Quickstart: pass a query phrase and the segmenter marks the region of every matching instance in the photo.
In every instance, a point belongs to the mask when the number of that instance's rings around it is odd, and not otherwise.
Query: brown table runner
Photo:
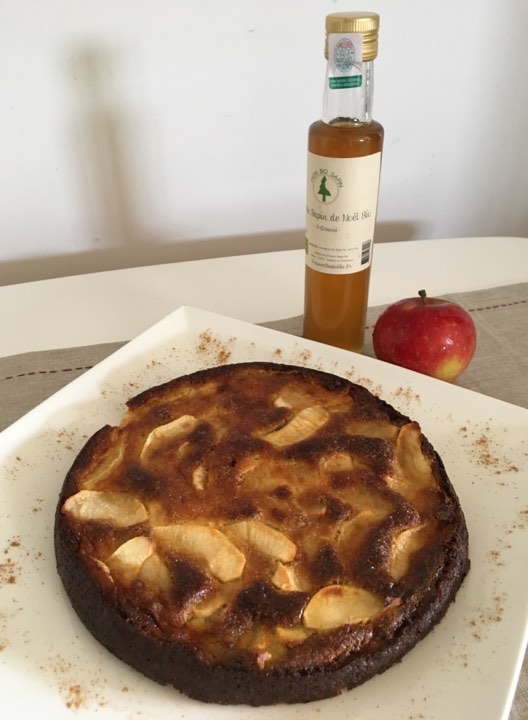
[[[478,345],[474,359],[456,384],[496,398],[528,408],[528,282],[493,289],[445,296],[457,302],[470,311],[477,327]],[[123,345],[123,341],[98,345],[28,353],[0,358],[0,431],[33,407]],[[295,317],[262,324],[284,332],[300,335],[302,331],[302,317]],[[371,339],[373,325],[385,306],[368,309],[365,354],[373,355]]]
[[[456,384],[496,398],[528,408],[528,282],[480,291],[445,295],[470,311],[477,327],[478,345],[474,360]],[[62,387],[123,345],[126,340],[113,343],[30,353],[0,358],[0,431]],[[528,661],[525,661],[513,706],[509,720],[526,720],[528,716]],[[274,329],[297,335],[302,333],[302,318],[296,317],[263,324]],[[367,338],[365,353],[373,356],[371,340],[373,325],[385,306],[369,308],[367,319]]]

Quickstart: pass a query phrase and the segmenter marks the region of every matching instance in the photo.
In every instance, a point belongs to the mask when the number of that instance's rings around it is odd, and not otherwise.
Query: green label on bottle
[[[362,83],[362,75],[356,75],[352,76],[330,77],[329,80],[329,85],[330,89],[337,89],[356,88],[361,87]]]

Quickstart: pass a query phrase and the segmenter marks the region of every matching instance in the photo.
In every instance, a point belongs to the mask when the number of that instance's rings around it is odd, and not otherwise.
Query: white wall
[[[379,213],[379,241],[470,235],[528,235],[528,70],[528,2],[521,0],[365,0],[359,4],[334,0],[0,0],[0,284],[65,274],[180,259],[301,246],[305,199],[306,134],[309,123],[318,118],[322,101],[324,18],[328,12],[361,8],[381,13],[380,52],[376,63],[375,116],[386,128]]]

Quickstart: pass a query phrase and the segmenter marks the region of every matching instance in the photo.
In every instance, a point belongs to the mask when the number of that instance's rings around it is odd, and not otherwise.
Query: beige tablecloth
[[[474,360],[456,384],[496,398],[528,408],[528,282],[498,288],[446,296],[455,301],[470,311],[477,327],[478,345]],[[59,389],[120,347],[129,338],[116,338],[116,343],[29,353],[0,359],[0,431]],[[528,663],[526,659],[509,720],[528,720]],[[296,317],[264,324],[270,327],[297,335],[301,334],[302,318]],[[367,340],[365,352],[372,355],[371,337],[373,325],[384,307],[369,308],[367,320]]]

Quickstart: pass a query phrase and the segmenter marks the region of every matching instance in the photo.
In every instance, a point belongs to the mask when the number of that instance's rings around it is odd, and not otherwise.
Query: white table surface
[[[303,250],[295,250],[143,267],[88,274],[0,287],[0,357],[33,351],[88,345],[131,339],[181,305],[188,305],[225,314],[245,321],[260,322],[300,315],[303,309],[304,263]],[[430,296],[477,290],[528,281],[528,238],[483,237],[479,238],[460,238],[381,244],[375,250],[369,302],[371,306],[392,302],[426,288]]]
[[[260,322],[300,315],[303,309],[304,263],[303,250],[285,251],[148,266],[51,279],[0,287],[0,357],[31,351],[86,345],[131,339],[181,305],[197,307],[251,322]],[[431,295],[482,289],[528,281],[528,238],[478,237],[387,243],[375,246],[369,302],[371,306],[388,303],[413,294],[423,287]]]

